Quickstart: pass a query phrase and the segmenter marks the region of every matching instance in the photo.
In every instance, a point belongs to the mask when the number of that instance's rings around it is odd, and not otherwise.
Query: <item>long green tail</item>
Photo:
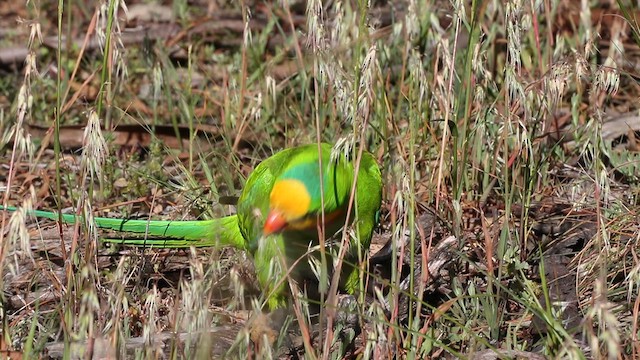
[[[231,246],[241,249],[246,249],[246,244],[240,232],[236,214],[216,219],[207,220],[185,221],[137,220],[95,217],[94,221],[99,228],[115,230],[121,232],[144,234],[144,237],[115,239],[116,238],[102,239],[102,241],[133,246],[141,246],[165,248],[181,248],[193,246],[199,247],[218,246]],[[35,210],[29,213],[35,217],[55,220],[59,220],[58,213],[46,211]],[[84,218],[71,214],[62,214],[63,223],[73,224]],[[7,211],[16,211],[15,207],[6,207]],[[0,210],[6,209],[0,206]]]

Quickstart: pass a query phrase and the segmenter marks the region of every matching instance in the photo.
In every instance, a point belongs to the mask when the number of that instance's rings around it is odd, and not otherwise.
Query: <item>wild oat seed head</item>
[[[23,201],[22,206],[12,213],[9,222],[9,228],[8,237],[10,253],[13,253],[14,257],[14,266],[9,269],[14,275],[20,272],[18,259],[28,258],[34,261],[33,255],[31,249],[31,241],[26,224],[28,215],[32,210],[32,198],[28,198]]]
[[[420,32],[420,25],[418,17],[417,2],[416,0],[409,0],[407,11],[405,17],[405,22],[404,22],[409,43],[410,42],[414,42]]]
[[[258,93],[254,103],[250,110],[250,114],[249,116],[257,122],[261,119],[262,109],[262,93]]]
[[[548,108],[547,99],[543,91],[539,88],[534,86],[530,86],[525,89],[525,96],[524,100],[526,105],[524,110],[526,111],[526,117],[531,117],[531,121],[537,121],[535,113],[536,113],[537,109],[544,109]]]
[[[443,63],[443,69],[449,70],[454,68],[453,76],[455,77],[456,75],[453,56],[451,52],[451,48],[449,38],[443,37],[438,43],[438,48],[437,52],[441,55],[441,59]],[[442,80],[442,86],[446,88],[448,86],[448,82],[450,74],[450,71],[441,71],[439,75]]]
[[[307,3],[307,27],[308,31],[307,40],[307,44],[314,53],[320,53],[326,48],[325,39],[323,5],[321,0],[309,0]]]
[[[492,80],[492,73],[486,69],[485,65],[486,61],[486,56],[482,49],[483,44],[480,42],[475,45],[472,60],[472,68],[474,72],[481,77],[488,80]]]
[[[523,12],[523,0],[509,0],[506,4],[506,6],[505,13],[508,21],[517,21],[521,16]]]
[[[129,18],[128,8],[126,4],[125,0],[119,0],[119,4],[118,4],[121,9],[122,9],[125,14],[124,18]],[[116,16],[116,20],[117,18],[117,11],[116,9],[116,13],[113,15]]]
[[[331,161],[333,162],[337,161],[340,157],[347,159],[351,157],[353,147],[355,144],[355,135],[351,132],[342,137],[337,140],[332,148],[330,156]]]
[[[402,174],[401,177],[400,182],[402,191],[396,192],[395,196],[394,197],[394,201],[396,204],[397,213],[402,214],[404,214],[406,205],[405,202],[405,191],[404,191],[406,186],[409,182],[407,177],[406,174]],[[396,228],[400,229],[403,227],[399,226]]]
[[[118,2],[113,7],[113,13],[109,15],[110,2],[103,3],[96,11],[96,36],[101,53],[105,54],[105,50],[107,36],[106,32],[108,23],[109,16],[112,16],[111,40],[112,46],[111,45],[112,63],[115,64],[117,77],[122,81],[128,76],[127,62],[124,60],[125,48],[121,38],[122,31],[120,25],[118,14],[119,9],[123,10],[127,17],[128,11],[124,0],[110,0]]]
[[[230,309],[238,309],[242,308],[244,303],[243,299],[245,299],[245,287],[243,282],[238,272],[234,267],[229,271],[231,281],[230,282],[232,286],[233,290],[234,296],[229,306]]]
[[[127,62],[124,56],[125,55],[124,50],[124,46],[121,44],[120,46],[114,47],[113,54],[113,58],[116,65],[116,75],[122,84],[128,76],[128,71]]]
[[[348,30],[349,22],[344,20],[344,9],[342,5],[342,1],[335,1],[333,5],[333,14],[334,14],[329,31],[330,32],[329,37],[331,42],[331,46],[335,48],[339,48],[347,46],[349,41]]]
[[[26,83],[29,83],[31,79],[30,78],[31,75],[39,76],[39,74],[37,68],[37,60],[36,53],[30,51],[27,55],[25,59],[25,79],[24,79]]]
[[[107,18],[108,6],[106,2],[103,2],[96,10],[96,26],[95,30],[96,34],[96,37],[98,41],[98,46],[104,54],[104,50],[106,38]]]
[[[604,205],[608,207],[611,201],[611,195],[610,180],[608,174],[608,170],[603,167],[597,175],[596,180],[601,191],[601,197],[603,201]],[[608,244],[609,234],[605,231],[603,231],[602,236],[606,243]],[[606,224],[603,224],[604,228],[602,229],[606,229]]]
[[[21,128],[24,119],[32,103],[31,98],[31,94],[27,84],[23,83],[20,88],[18,93],[17,102],[17,116],[16,126]]]
[[[277,104],[277,84],[276,80],[272,77],[268,75],[267,75],[265,79],[265,81],[267,92],[267,97],[271,99],[273,107]]]
[[[85,224],[90,238],[92,239],[93,243],[99,243],[99,234],[98,229],[94,221],[93,208],[89,199],[86,192],[83,197],[86,201],[83,201],[84,207],[83,211],[85,215]]]
[[[416,51],[413,48],[410,52],[409,62],[408,65],[408,69],[417,86],[418,90],[418,101],[417,103],[419,112],[422,113],[422,108],[424,104],[427,90],[429,85],[427,79],[422,60],[420,54]]]
[[[42,44],[43,40],[42,34],[41,31],[41,26],[39,22],[33,22],[29,24],[30,28],[30,33],[28,42],[27,46],[30,50],[31,49],[36,38],[38,39],[40,44]]]
[[[189,262],[191,274],[191,278],[189,281],[182,279],[180,286],[182,290],[181,321],[184,331],[191,332],[200,331],[208,326],[209,319],[208,308],[206,303],[207,295],[211,289],[211,280],[209,276],[205,276],[203,264],[195,253],[191,253]]]
[[[617,359],[620,352],[620,325],[615,314],[612,312],[613,304],[607,300],[607,287],[604,281],[600,278],[596,278],[594,281],[592,306],[588,308],[586,316],[596,323],[598,332],[589,338],[591,346],[594,350],[601,347],[600,343],[604,342],[608,359],[613,360]]]
[[[523,85],[524,85],[519,76],[517,75],[515,66],[507,65],[505,68],[505,82],[508,88],[509,99],[512,101],[518,101],[525,98]]]
[[[372,76],[370,72],[375,66],[377,64],[376,57],[377,49],[377,45],[374,43],[369,49],[365,58],[362,65],[361,70],[361,72],[368,76],[369,81]]]
[[[357,112],[363,119],[369,116],[370,112],[370,106],[374,96],[373,92],[374,88],[373,80],[377,70],[377,60],[376,56],[377,52],[377,47],[375,42],[370,48],[362,64],[359,88],[360,86],[360,96],[358,100],[358,108]]]
[[[574,50],[573,55],[574,53],[575,63],[574,65],[576,76],[579,80],[584,78],[590,75],[591,71],[588,63],[584,57],[579,54],[578,53],[578,52]]]
[[[83,145],[82,155],[83,161],[89,172],[92,176],[100,175],[108,153],[107,145],[101,131],[100,121],[96,112],[91,110],[88,117],[88,122],[83,135]]]
[[[367,337],[363,357],[368,359],[379,358],[380,356],[380,348],[384,349],[389,340],[386,335],[388,330],[384,321],[372,321],[372,325],[371,330],[367,332]],[[377,302],[373,302],[367,311],[367,314],[370,319],[385,319],[386,317],[384,308]],[[379,291],[380,290],[376,289],[376,295],[380,298],[382,294],[378,295]]]
[[[596,91],[600,91],[605,92],[610,95],[614,95],[618,91],[620,77],[618,71],[614,69],[602,66],[597,69],[595,73],[594,86]]]
[[[152,75],[153,93],[153,98],[156,103],[159,99],[160,101],[162,86],[164,81],[163,76],[162,68],[159,64],[155,64],[153,67]]]
[[[557,35],[554,42],[555,46],[553,50],[553,53],[552,58],[556,61],[561,61],[561,59],[564,59],[567,55],[567,51],[573,51],[565,38],[559,35]]]
[[[340,112],[346,115],[345,121],[350,124],[353,111],[353,105],[351,98],[353,91],[353,86],[351,81],[349,81],[341,67],[339,62],[328,62],[322,61],[319,66],[330,82],[334,90],[334,100]]]
[[[486,97],[485,95],[485,91],[483,86],[477,86],[475,87],[474,98],[474,102],[478,104],[483,104]]]
[[[516,72],[519,72],[521,67],[521,60],[520,56],[522,49],[522,19],[523,7],[522,0],[512,0],[507,2],[505,13],[506,17],[507,31],[507,47],[509,55],[508,62],[514,67]]]
[[[158,290],[155,284],[150,291],[146,293],[145,299],[144,306],[146,316],[146,320],[143,325],[143,337],[145,344],[153,344],[153,337],[157,332],[157,321],[156,317],[158,308],[157,304],[158,294]]]
[[[635,300],[636,295],[640,290],[640,263],[636,263],[631,269],[625,279],[626,283],[628,284],[627,289],[627,301],[630,303]],[[640,242],[640,232],[636,230],[635,239],[636,244]]]
[[[19,131],[20,135],[17,136],[16,139],[18,142],[18,148],[21,156],[25,153],[30,163],[32,164],[35,152],[35,147],[31,138],[31,134],[29,133],[23,134],[25,133],[24,128],[20,128]]]
[[[521,67],[521,59],[520,57],[522,45],[521,44],[521,30],[518,23],[509,22],[507,25],[507,35],[508,33],[507,47],[509,55],[508,60],[511,65],[518,71]]]
[[[252,41],[252,33],[250,29],[251,12],[249,8],[245,6],[245,20],[243,32],[243,46],[248,47],[251,45]]]
[[[559,62],[554,64],[549,74],[544,79],[544,87],[549,97],[549,102],[552,107],[556,107],[560,102],[563,96],[564,96],[565,88],[571,74],[571,65],[565,62]]]
[[[322,276],[323,273],[326,273],[326,269],[324,269],[320,260],[320,259],[314,256],[308,256],[307,260],[309,267],[315,278],[318,282],[318,289],[327,289],[329,284],[328,285],[329,276]],[[322,283],[323,279],[325,281]]]
[[[100,313],[100,305],[96,291],[95,282],[98,277],[97,269],[90,263],[85,263],[80,270],[80,277],[86,285],[82,292],[78,318],[80,327],[79,332],[85,334],[90,334],[95,332],[96,325],[95,320],[96,316]]]
[[[586,45],[591,43],[593,29],[591,9],[590,0],[581,0],[580,19],[581,39],[582,43]]]

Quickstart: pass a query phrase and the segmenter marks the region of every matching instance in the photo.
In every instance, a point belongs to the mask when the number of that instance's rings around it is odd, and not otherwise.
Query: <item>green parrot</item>
[[[145,234],[145,238],[109,239],[102,240],[133,246],[168,248],[231,246],[249,252],[253,257],[259,283],[267,299],[267,305],[270,310],[286,307],[289,293],[285,276],[289,276],[297,281],[311,280],[317,282],[307,258],[310,248],[319,244],[319,229],[323,229],[327,241],[341,230],[345,224],[352,187],[355,176],[354,164],[343,155],[331,157],[332,145],[321,143],[320,152],[316,143],[282,150],[260,163],[248,178],[237,204],[237,214],[211,220],[177,221],[134,220],[111,218],[93,218],[98,227],[124,232]],[[359,164],[352,212],[348,218],[356,233],[357,244],[352,238],[345,260],[345,264],[358,264],[358,251],[364,252],[368,250],[381,205],[382,187],[380,170],[373,156],[365,151]],[[353,294],[358,288],[358,270],[351,266],[343,266],[340,284],[343,289]],[[55,212],[33,211],[34,216],[57,220],[59,215]],[[78,217],[63,213],[62,218],[65,223],[74,224]],[[310,255],[319,260],[319,249]]]

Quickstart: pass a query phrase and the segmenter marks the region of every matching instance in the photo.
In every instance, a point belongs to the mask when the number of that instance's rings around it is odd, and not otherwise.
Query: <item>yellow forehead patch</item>
[[[270,202],[271,208],[281,211],[286,220],[289,221],[295,220],[307,215],[311,201],[310,196],[304,184],[298,180],[286,179],[275,182],[270,195]]]

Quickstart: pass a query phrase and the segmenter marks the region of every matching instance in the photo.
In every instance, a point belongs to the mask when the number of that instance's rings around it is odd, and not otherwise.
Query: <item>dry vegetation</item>
[[[639,142],[638,82],[640,29],[635,21],[640,12],[632,1],[507,0],[469,1],[414,0],[398,1],[266,1],[166,0],[40,1],[0,2],[0,187],[3,205],[19,206],[23,211],[0,213],[1,357],[15,358],[207,358],[212,357],[357,358],[639,358],[638,313],[640,307]],[[251,342],[248,321],[258,294],[249,255],[230,249],[153,250],[107,246],[98,239],[108,235],[88,225],[62,226],[28,216],[28,209],[55,209],[89,215],[165,219],[206,218],[234,212],[227,198],[237,196],[249,171],[260,161],[283,147],[319,141],[362,145],[378,158],[385,184],[381,222],[372,253],[391,240],[390,256],[370,266],[371,291],[345,312],[357,315],[363,330],[335,329],[328,333],[314,321],[291,324],[274,344]],[[299,320],[309,315],[303,300],[294,301]]]

